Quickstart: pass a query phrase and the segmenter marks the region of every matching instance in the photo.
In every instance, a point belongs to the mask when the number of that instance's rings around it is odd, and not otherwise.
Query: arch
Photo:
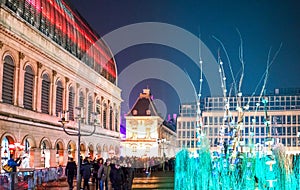
[[[109,152],[111,150],[115,150],[113,145],[110,145],[109,148]]]
[[[51,78],[49,73],[47,73],[49,72],[45,70],[41,73],[41,77],[44,81],[45,80],[49,82],[51,82]]]
[[[21,142],[23,143],[21,144],[25,144],[26,139],[29,143],[30,147],[31,148],[36,148],[36,141],[32,135],[28,134],[26,135],[25,135]]]
[[[60,138],[56,140],[54,144],[54,147],[52,148],[56,148],[54,149],[59,148],[59,150],[63,150],[65,148],[65,144],[63,140],[63,139]]]
[[[42,143],[44,142],[46,146],[46,148],[51,149],[52,147],[52,145],[50,139],[46,137],[42,138],[40,142],[39,147],[42,147]]]
[[[50,151],[52,147],[52,145],[50,139],[46,137],[45,137],[41,139],[40,144],[39,146],[41,150],[40,149],[41,153],[40,152],[41,156],[41,159],[42,157],[40,165],[43,167],[48,168],[50,167],[50,160],[51,154],[50,156]]]
[[[9,55],[5,55],[3,59],[3,63],[4,61],[6,63],[14,66],[15,64],[15,62],[12,56],[8,54]]]
[[[55,143],[56,157],[56,161],[57,165],[63,165],[64,159],[63,159],[64,157],[64,153],[65,155],[64,149],[65,145],[62,139],[57,139]]]
[[[103,157],[102,156],[102,149],[100,144],[97,144],[96,146],[96,150],[97,154],[96,152],[97,158]]]
[[[120,149],[118,145],[116,145],[115,148],[115,153],[116,155],[120,155]]]
[[[10,145],[11,144],[12,144],[16,142],[16,138],[12,133],[6,132],[3,134],[2,133],[1,140],[2,142],[3,138],[4,138],[7,137],[5,138],[9,137],[8,141]]]
[[[88,150],[87,154],[89,154],[87,156],[92,159],[93,159],[95,155],[94,154],[95,150],[94,152],[94,147],[92,143],[91,142],[88,146]]]
[[[75,158],[76,148],[76,143],[75,142],[71,140],[72,141],[69,141],[67,145],[68,157]]]
[[[27,72],[26,69],[28,69],[29,66],[31,69],[32,74],[35,75],[36,75],[36,71],[37,73],[36,68],[30,61],[28,61],[23,65],[23,69],[26,73]]]
[[[108,145],[104,144],[103,145],[103,152],[107,152],[108,150]]]

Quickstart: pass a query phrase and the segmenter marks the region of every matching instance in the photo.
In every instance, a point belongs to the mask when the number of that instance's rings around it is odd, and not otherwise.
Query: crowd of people
[[[82,189],[90,189],[89,184],[90,179],[97,189],[95,190],[106,190],[110,189],[117,190],[128,190],[132,189],[132,185],[135,174],[143,174],[148,175],[152,172],[160,170],[174,170],[174,159],[164,159],[160,157],[147,157],[143,158],[137,157],[115,157],[104,160],[103,158],[95,159],[92,160],[88,157],[87,157],[80,161],[80,171],[81,177],[83,181]],[[70,157],[65,169],[65,173],[70,189],[73,189],[73,181],[76,176],[77,172],[77,166],[73,158]]]

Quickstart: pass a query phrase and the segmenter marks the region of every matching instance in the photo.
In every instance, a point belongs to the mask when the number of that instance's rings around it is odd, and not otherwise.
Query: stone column
[[[58,165],[56,155],[56,149],[50,149],[50,167],[57,167]]]
[[[41,98],[42,90],[42,80],[43,80],[41,75],[42,73],[41,74],[42,68],[42,63],[38,62],[37,63],[37,67],[38,69],[36,78],[35,93],[36,91],[35,102],[35,108],[37,112],[41,112],[41,100],[42,96]]]
[[[41,155],[41,149],[39,148],[33,148],[31,149],[30,150],[30,165],[35,168],[39,168],[44,166]],[[32,166],[31,164],[32,162]]]

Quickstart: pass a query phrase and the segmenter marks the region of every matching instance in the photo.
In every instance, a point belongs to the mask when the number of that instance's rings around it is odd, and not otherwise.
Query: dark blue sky
[[[267,62],[269,49],[272,48],[272,57],[282,42],[282,47],[270,70],[270,74],[266,88],[271,91],[275,88],[294,87],[300,87],[300,65],[299,61],[300,49],[300,1],[296,0],[252,0],[228,1],[214,0],[210,1],[148,0],[120,0],[116,1],[108,0],[70,0],[83,17],[88,21],[90,25],[99,35],[103,36],[123,26],[136,23],[149,22],[158,22],[172,24],[187,30],[197,36],[201,35],[201,39],[216,57],[221,46],[212,36],[216,37],[222,41],[229,55],[233,67],[233,71],[236,75],[240,68],[240,63],[238,59],[239,37],[236,28],[240,31],[244,44],[245,77],[242,89],[244,94],[251,94],[254,90],[265,70]],[[177,65],[189,73],[196,88],[198,87],[199,75],[197,67],[190,64],[191,60],[183,54],[171,48],[155,44],[142,44],[125,49],[115,56],[119,74],[131,64],[139,60],[151,57],[165,59]],[[167,107],[167,113],[174,113],[178,112],[179,99],[175,89],[164,81],[153,79],[139,81],[130,94],[129,104],[132,105],[137,97],[142,88],[150,87],[154,97],[163,100]],[[209,95],[209,91],[204,84],[204,95]],[[224,54],[221,50],[221,56],[223,60],[227,60]],[[230,78],[227,67],[225,69],[228,73],[226,78]]]

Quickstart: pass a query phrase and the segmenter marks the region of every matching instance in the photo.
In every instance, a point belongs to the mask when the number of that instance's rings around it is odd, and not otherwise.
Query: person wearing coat
[[[123,171],[120,167],[120,163],[118,162],[115,163],[117,164],[112,164],[111,166],[110,179],[112,186],[113,190],[122,190],[125,180],[125,177]]]
[[[91,176],[91,166],[87,158],[85,158],[83,162],[81,170],[82,170],[82,177],[84,181],[83,189],[85,190],[87,187],[87,190],[90,190],[89,186],[88,182],[89,184],[89,180]]]
[[[69,158],[69,160],[66,166],[65,170],[65,174],[67,177],[67,181],[69,185],[70,190],[73,189],[73,182],[74,178],[76,175],[77,170],[77,166],[74,160],[72,159],[74,158]]]
[[[103,190],[104,186],[105,177],[104,170],[103,160],[104,162],[103,158],[100,158],[99,161],[99,167],[97,176],[99,183],[99,190]]]

